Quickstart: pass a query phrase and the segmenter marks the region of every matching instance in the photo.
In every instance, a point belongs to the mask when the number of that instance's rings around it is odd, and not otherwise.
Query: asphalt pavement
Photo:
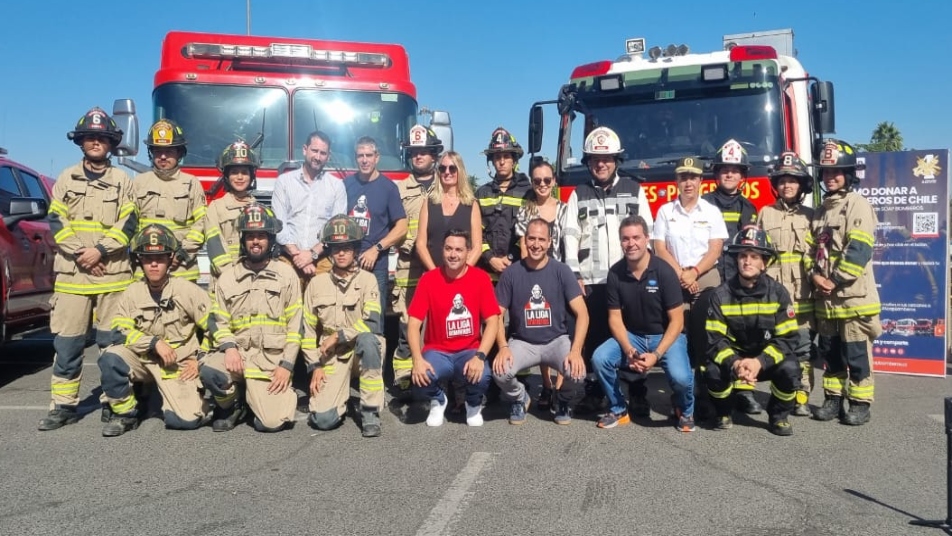
[[[165,430],[160,418],[148,418],[138,429],[118,438],[100,437],[98,374],[93,347],[87,350],[82,391],[86,416],[78,423],[53,432],[37,432],[36,425],[48,409],[51,343],[41,338],[0,347],[0,534],[161,534],[165,535],[230,534],[447,534],[866,535],[943,534],[938,530],[908,526],[910,519],[946,518],[946,438],[943,423],[943,397],[951,395],[950,380],[878,375],[872,423],[857,428],[793,417],[794,437],[778,438],[766,431],[766,415],[736,417],[734,429],[720,433],[703,427],[691,435],[678,432],[666,418],[669,407],[667,387],[660,372],[652,374],[650,398],[655,410],[650,419],[610,430],[596,429],[593,417],[579,417],[569,426],[554,425],[549,414],[532,409],[526,425],[508,425],[506,407],[489,407],[483,428],[469,428],[458,415],[439,428],[402,423],[388,411],[383,414],[383,437],[364,440],[352,419],[331,433],[314,431],[302,420],[292,430],[266,436],[243,424],[230,433],[215,433],[209,428],[189,432]],[[766,385],[759,386],[758,399],[766,403]],[[814,391],[811,403],[821,403],[822,392]]]

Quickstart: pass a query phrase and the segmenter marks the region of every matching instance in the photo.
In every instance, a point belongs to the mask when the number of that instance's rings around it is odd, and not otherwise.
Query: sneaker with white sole
[[[467,425],[476,427],[484,425],[484,420],[481,414],[482,409],[482,405],[471,406],[466,402],[465,407]]]
[[[439,397],[430,400],[430,405],[429,414],[426,420],[426,426],[436,427],[441,426],[444,422],[444,416],[447,406],[447,400],[444,394]]]

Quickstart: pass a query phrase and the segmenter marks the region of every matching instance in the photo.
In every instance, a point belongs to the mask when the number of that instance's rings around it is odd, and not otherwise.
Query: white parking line
[[[465,467],[459,472],[451,485],[437,505],[432,509],[429,515],[417,532],[417,536],[437,536],[450,533],[446,530],[454,517],[465,508],[466,504],[471,497],[470,489],[483,469],[492,458],[492,454],[485,452],[475,452],[470,457]]]

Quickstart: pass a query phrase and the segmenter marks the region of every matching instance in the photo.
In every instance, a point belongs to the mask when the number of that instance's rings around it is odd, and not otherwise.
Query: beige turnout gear
[[[292,372],[301,347],[302,335],[302,300],[298,278],[293,268],[273,258],[262,270],[255,272],[239,262],[226,268],[218,279],[215,288],[215,340],[219,350],[203,360],[202,381],[212,392],[217,405],[223,409],[231,409],[240,393],[236,390],[235,382],[246,384],[246,401],[264,429],[274,430],[293,420],[297,402],[294,390],[290,388],[279,394],[268,394],[273,372],[280,367]],[[225,367],[225,350],[235,348],[242,355],[243,373],[228,372]]]
[[[242,209],[251,204],[255,203],[256,199],[250,195],[240,201],[233,193],[229,192],[211,202],[208,207],[204,233],[213,276],[217,277],[229,266],[234,264],[239,257],[240,245],[240,234],[237,228],[237,221]]]
[[[185,381],[180,379],[181,367],[187,360],[200,358],[197,329],[209,330],[211,304],[207,293],[193,282],[177,278],[170,278],[158,297],[154,297],[145,281],[134,282],[120,297],[116,315],[111,322],[115,344],[106,349],[99,361],[103,389],[112,410],[117,415],[134,414],[137,403],[132,387],[132,382],[155,382],[163,399],[163,410],[166,426],[172,428],[195,428],[204,423],[208,412],[208,405],[202,398],[200,391],[201,384],[198,378]],[[163,341],[176,351],[177,363],[165,368],[155,350],[158,341]]]
[[[370,411],[377,411],[383,406],[384,398],[381,357],[384,353],[384,339],[376,334],[382,318],[378,286],[372,273],[356,268],[342,278],[333,272],[317,274],[308,286],[304,298],[304,337],[302,345],[309,374],[321,367],[325,374],[325,382],[316,395],[311,396],[309,407],[312,424],[321,429],[333,428],[345,414],[351,378],[359,373],[359,388],[362,407]],[[326,354],[320,351],[323,341],[336,334],[337,342]]]
[[[172,276],[196,281],[200,275],[197,260],[197,255],[205,240],[206,220],[207,211],[206,200],[202,185],[195,176],[177,170],[166,179],[162,178],[153,171],[137,175],[133,183],[135,187],[136,204],[139,215],[139,230],[152,223],[160,224],[171,230],[174,234],[188,258],[172,271]]]

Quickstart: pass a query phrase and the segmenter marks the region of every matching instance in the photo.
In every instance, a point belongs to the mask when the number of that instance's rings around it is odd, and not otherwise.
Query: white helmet
[[[585,156],[592,155],[610,155],[619,156],[625,151],[621,146],[619,137],[612,129],[605,127],[597,127],[586,136],[583,147],[583,152]]]

